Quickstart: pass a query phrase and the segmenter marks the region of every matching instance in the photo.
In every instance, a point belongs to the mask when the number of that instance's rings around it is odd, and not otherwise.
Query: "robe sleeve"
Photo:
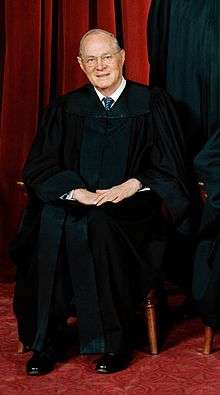
[[[28,191],[32,192],[41,200],[45,202],[53,201],[58,199],[64,194],[73,189],[80,188],[86,188],[85,183],[81,177],[74,171],[65,169],[62,164],[63,163],[62,156],[63,129],[62,118],[62,106],[57,103],[45,109],[40,124],[39,130],[32,146],[31,150],[24,167],[23,174],[23,179]]]
[[[148,53],[148,57],[150,65],[150,86],[159,86],[164,88],[166,83],[166,73],[167,53],[168,41],[169,29],[170,7],[170,0],[152,0],[148,19],[147,30]]]
[[[195,159],[194,164],[198,178],[198,181],[204,182],[204,187],[207,193],[207,198],[204,204],[202,214],[201,222],[199,231],[200,235],[212,236],[213,233],[219,232],[220,214],[220,130],[219,128],[207,142],[203,148],[199,153]]]
[[[172,103],[168,95],[163,91],[159,89],[153,89],[151,93],[150,106],[151,113],[150,122],[150,127],[153,138],[153,145],[151,150],[150,165],[143,174],[138,175],[137,178],[145,185],[149,187],[162,198],[171,215],[173,222],[181,233],[187,234],[191,232],[191,200],[187,184],[187,178],[185,166],[185,146],[182,132]]]

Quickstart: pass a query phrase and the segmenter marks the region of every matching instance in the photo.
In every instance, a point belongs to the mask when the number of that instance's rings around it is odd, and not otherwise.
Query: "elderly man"
[[[172,219],[180,232],[188,232],[188,219],[189,199],[186,187],[183,159],[184,152],[181,134],[172,106],[167,96],[160,90],[149,91],[147,87],[124,79],[122,74],[125,52],[111,33],[96,28],[86,33],[81,40],[78,62],[91,83],[61,97],[46,109],[35,141],[24,168],[24,179],[30,198],[21,229],[14,247],[14,254],[18,266],[14,305],[17,318],[20,339],[34,352],[27,365],[27,374],[38,375],[52,371],[65,339],[66,322],[70,316],[77,316],[77,324],[81,353],[103,353],[102,357],[97,361],[96,370],[102,373],[111,373],[125,368],[130,360],[134,341],[133,336],[136,310],[150,289],[155,286],[159,275],[167,238],[167,225],[161,215],[161,200],[165,203]]]

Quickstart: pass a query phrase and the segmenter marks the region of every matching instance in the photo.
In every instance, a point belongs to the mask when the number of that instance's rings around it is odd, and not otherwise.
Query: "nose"
[[[106,67],[106,66],[103,61],[101,57],[97,57],[97,60],[96,69],[100,70],[101,68],[101,70]]]

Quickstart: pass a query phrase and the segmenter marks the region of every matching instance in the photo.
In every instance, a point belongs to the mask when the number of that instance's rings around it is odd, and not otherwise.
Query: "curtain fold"
[[[40,32],[41,36],[40,47],[40,81],[39,86],[43,86],[45,89],[39,89],[39,93],[40,97],[39,107],[46,105],[50,100],[51,95],[52,73],[52,54],[53,42],[52,44],[53,36],[54,9],[54,4],[53,0],[48,0],[41,4],[41,27]]]
[[[89,10],[90,0],[64,0],[59,2],[59,22],[58,27],[59,29],[58,33],[59,37],[58,60],[58,94],[63,94],[68,91],[77,88],[87,81],[79,68],[77,60],[79,41],[81,37],[89,28]]]
[[[103,29],[110,31],[115,34],[117,33],[116,30],[116,12],[115,1],[113,0],[107,0],[103,2],[102,0],[97,0],[97,26],[98,26]]]
[[[120,44],[125,46],[127,58],[125,72],[126,77],[147,84],[149,66],[147,60],[146,31],[147,17],[151,0],[104,0],[1,0],[0,5],[0,54],[1,58],[0,73],[0,127],[0,204],[1,226],[0,256],[2,261],[6,261],[8,244],[15,233],[24,202],[23,193],[18,190],[16,183],[21,177],[21,171],[25,160],[36,132],[39,114],[43,107],[57,96],[79,87],[87,81],[79,67],[77,61],[78,47],[80,38],[88,29],[97,27],[105,29],[117,34]]]
[[[132,0],[121,0],[122,8],[122,20],[124,43],[124,48],[126,51],[126,63],[125,67],[126,73],[127,78],[146,84],[148,82],[149,66],[147,58],[147,40],[146,35],[147,19],[150,5],[150,1],[142,0],[138,0],[138,4]]]
[[[1,89],[2,95],[1,101],[0,162],[1,173],[0,184],[0,196],[2,228],[1,253],[2,262],[7,255],[8,242],[14,232],[19,218],[21,207],[21,196],[16,189],[16,180],[20,178],[21,169],[36,128],[39,106],[40,59],[41,39],[41,5],[40,1],[22,0],[22,7],[19,1],[7,0],[4,5],[4,24],[5,50],[3,56],[3,74],[1,79],[2,85]]]

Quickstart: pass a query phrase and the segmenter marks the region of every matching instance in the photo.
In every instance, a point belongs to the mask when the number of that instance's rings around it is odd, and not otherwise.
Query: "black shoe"
[[[99,373],[112,373],[117,372],[124,369],[128,366],[128,364],[131,359],[131,353],[125,352],[119,352],[117,353],[107,353],[102,356],[97,362],[96,367],[96,371]]]
[[[54,369],[55,363],[56,362],[53,356],[46,352],[34,352],[34,353],[27,363],[26,367],[26,371],[28,375],[37,376],[49,373],[50,372]]]

